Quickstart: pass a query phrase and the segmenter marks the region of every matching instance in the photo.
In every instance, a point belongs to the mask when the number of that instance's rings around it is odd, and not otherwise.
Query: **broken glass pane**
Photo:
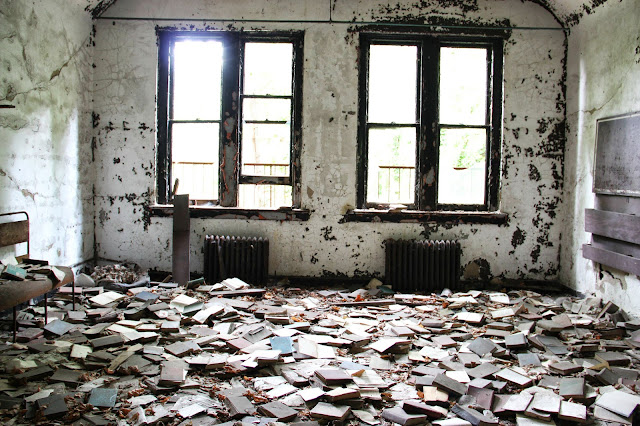
[[[486,125],[487,101],[487,60],[488,50],[484,48],[441,47],[440,70],[440,123],[447,124]]]
[[[375,123],[387,123],[412,124],[416,122],[417,55],[418,51],[417,46],[379,45],[371,45],[369,61],[369,85],[368,122]]]
[[[440,133],[440,139],[438,191],[438,204],[455,204],[462,205],[485,204],[485,190],[487,129],[465,129],[442,129]]]
[[[219,41],[190,39],[175,42],[173,56],[174,63],[173,76],[173,113],[172,118],[178,120],[220,120],[221,108],[220,100],[223,54],[222,43]]]

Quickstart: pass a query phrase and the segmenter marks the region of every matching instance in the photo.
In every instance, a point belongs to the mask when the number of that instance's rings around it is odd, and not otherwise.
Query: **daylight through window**
[[[497,210],[502,102],[502,40],[437,38],[432,36],[395,36],[363,35],[361,39],[361,93],[359,149],[360,153],[358,203],[360,208],[386,208],[391,204],[403,204],[415,210]]]
[[[159,33],[160,53],[158,105],[158,196],[160,204],[170,202],[174,189],[181,194],[189,194],[194,203],[201,205],[216,205],[249,209],[264,208],[295,207],[299,205],[299,198],[292,189],[299,176],[300,112],[302,37],[300,33],[280,34],[196,33],[165,31]]]

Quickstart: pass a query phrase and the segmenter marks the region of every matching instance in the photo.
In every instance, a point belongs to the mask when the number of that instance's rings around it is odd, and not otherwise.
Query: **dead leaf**
[[[362,370],[359,370],[351,374],[351,376],[356,377],[360,377],[364,374],[365,370],[364,369],[360,369]]]

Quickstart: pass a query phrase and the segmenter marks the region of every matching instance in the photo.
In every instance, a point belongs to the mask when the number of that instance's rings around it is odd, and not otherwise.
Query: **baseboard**
[[[75,274],[89,270],[93,270],[96,264],[96,259],[94,258],[90,258],[92,259],[85,260],[75,264],[68,266],[74,271],[74,275]]]
[[[365,287],[373,277],[356,277],[328,276],[316,277],[294,276],[270,276],[269,283],[273,285],[281,285],[285,284],[289,287],[295,287],[304,289],[313,288],[324,288],[328,287],[333,288],[339,288],[356,289]]]
[[[529,279],[495,279],[491,281],[476,280],[472,281],[461,281],[461,286],[465,291],[476,290],[504,291],[517,290],[527,290],[545,294],[566,294],[580,296],[578,292],[555,280],[548,281]],[[278,276],[270,276],[267,286],[279,286],[294,287],[304,289],[331,288],[344,288],[353,290],[365,287],[371,279],[378,278],[384,283],[384,279],[373,276],[358,276],[354,277],[331,275],[317,277],[276,275]],[[161,281],[172,272],[150,269],[149,274],[152,281]],[[203,273],[191,272],[191,279],[201,278]]]
[[[543,294],[566,294],[576,296],[580,295],[576,291],[558,281],[554,280],[544,281],[546,280],[524,279],[495,279],[491,281],[463,281],[462,284],[465,289],[470,290],[476,289],[481,290],[501,291],[524,290],[534,291]]]
[[[578,296],[579,294],[574,290],[555,280],[550,281],[538,280],[515,279],[511,280],[507,279],[503,279],[498,282],[494,280],[493,282],[481,281],[461,281],[461,286],[465,291],[476,290],[504,291],[517,290],[526,290],[538,292],[544,294],[566,294]],[[281,285],[287,282],[289,287],[309,288],[326,287],[363,288],[368,284],[371,279],[377,277],[333,277],[335,276],[321,277],[285,276],[273,276],[270,281]],[[384,279],[382,277],[380,280],[384,283]],[[434,293],[439,293],[439,291],[431,291]]]

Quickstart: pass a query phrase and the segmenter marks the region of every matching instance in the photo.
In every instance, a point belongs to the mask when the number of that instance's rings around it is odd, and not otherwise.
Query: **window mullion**
[[[449,129],[490,129],[490,125],[477,125],[457,124],[453,124],[439,123],[440,128]]]
[[[169,186],[171,160],[171,147],[169,142],[168,115],[169,72],[170,50],[170,46],[173,40],[170,34],[163,32],[159,32],[158,36],[159,40],[158,83],[158,131],[157,138],[158,142],[157,165],[157,174],[158,192],[157,196],[159,204],[165,204],[170,201]]]
[[[420,120],[420,142],[418,146],[418,188],[419,194],[418,201],[420,210],[437,210],[437,187],[439,144],[438,102],[439,80],[439,44],[434,38],[427,38],[422,42],[421,59],[421,74],[420,83],[421,87]]]
[[[253,95],[241,94],[241,98],[246,99],[286,99],[290,100],[294,97],[293,96],[287,95]]]
[[[238,96],[239,90],[240,44],[238,34],[228,34],[224,36],[223,58],[224,58],[222,76],[222,124],[220,128],[220,150],[219,157],[220,161],[219,182],[219,202],[222,207],[237,207],[238,193],[238,184],[239,170],[238,166],[239,156],[238,129],[238,113],[239,107]]]
[[[382,123],[368,122],[367,124],[368,128],[372,128],[387,129],[399,128],[416,127],[418,123]]]
[[[292,96],[291,109],[292,113],[291,118],[293,124],[291,131],[292,133],[290,141],[290,175],[292,190],[292,204],[294,208],[300,208],[302,200],[301,165],[302,137],[302,106],[303,72],[304,55],[303,52],[303,36],[300,34],[293,39],[293,61]]]
[[[368,164],[368,138],[369,130],[367,113],[368,99],[368,89],[369,59],[370,39],[365,36],[361,36],[360,41],[360,53],[359,64],[360,68],[359,79],[359,91],[361,98],[359,101],[359,125],[358,130],[360,143],[358,144],[357,159],[357,195],[356,204],[358,208],[366,208]]]
[[[495,40],[491,49],[491,73],[489,83],[491,90],[491,111],[490,132],[487,152],[489,159],[489,163],[486,196],[488,210],[498,210],[499,199],[498,194],[500,184],[499,180],[500,172],[501,152],[502,130],[502,101],[503,93],[502,89],[503,73],[503,44],[502,40]]]

